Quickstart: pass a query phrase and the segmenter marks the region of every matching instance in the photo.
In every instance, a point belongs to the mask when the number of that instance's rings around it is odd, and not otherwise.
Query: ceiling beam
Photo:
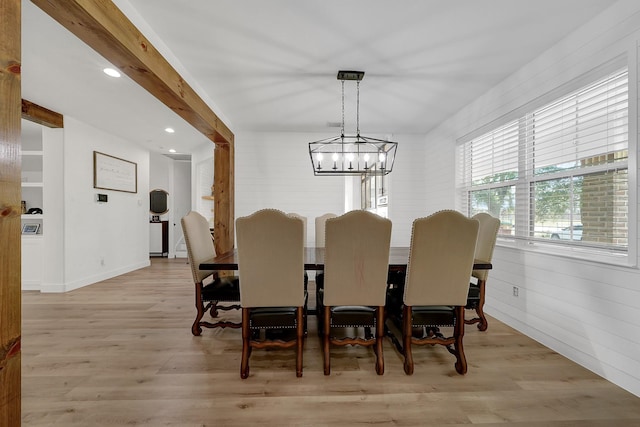
[[[110,0],[30,0],[37,6],[144,88],[209,139],[215,143],[214,160],[216,167],[214,171],[214,181],[216,185],[216,202],[214,206],[214,215],[217,227],[215,244],[217,253],[223,253],[232,249],[234,244],[234,186],[233,151],[234,135],[226,125],[208,106],[169,63],[120,10]]]
[[[170,64],[142,34],[112,1],[100,0],[30,0],[36,5],[70,31],[154,96],[215,143],[233,143],[233,134],[225,124],[209,107]]]
[[[64,124],[63,115],[54,111],[48,109],[32,102],[22,99],[21,106],[22,118],[50,128],[63,128]]]

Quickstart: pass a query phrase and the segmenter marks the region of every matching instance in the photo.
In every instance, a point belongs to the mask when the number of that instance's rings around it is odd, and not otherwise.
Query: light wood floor
[[[346,425],[373,424],[405,426],[482,424],[486,426],[640,426],[640,399],[491,318],[487,333],[468,326],[464,344],[470,368],[464,377],[454,371],[454,357],[441,347],[418,347],[414,353],[416,363],[414,376],[403,374],[402,359],[388,340],[385,344],[385,375],[375,375],[373,350],[360,347],[332,349],[332,374],[323,376],[321,354],[313,317],[309,323],[311,331],[305,345],[303,378],[295,378],[294,350],[253,351],[250,377],[243,381],[239,375],[241,344],[240,329],[204,329],[202,337],[192,337],[190,329],[194,317],[193,288],[189,268],[184,259],[153,259],[150,267],[65,294],[23,293],[22,386],[22,420],[24,426],[103,426],[136,425],[155,426]]]

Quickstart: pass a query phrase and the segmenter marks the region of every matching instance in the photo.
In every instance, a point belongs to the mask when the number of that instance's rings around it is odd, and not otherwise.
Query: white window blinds
[[[626,252],[628,244],[628,118],[628,73],[625,67],[579,89],[538,107],[526,109],[515,119],[461,144],[458,149],[460,194],[463,208],[471,215],[484,210],[500,218],[502,223],[501,234],[532,241]]]

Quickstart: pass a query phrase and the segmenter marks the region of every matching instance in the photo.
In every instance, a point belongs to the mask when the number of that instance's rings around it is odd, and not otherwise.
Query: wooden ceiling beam
[[[214,158],[215,165],[214,176],[216,202],[214,206],[214,214],[216,225],[216,237],[215,244],[217,253],[223,253],[234,248],[234,187],[233,150],[234,136],[229,129],[168,62],[121,11],[110,0],[30,0],[37,6],[144,88],[209,139],[215,143]]]
[[[22,99],[21,104],[22,118],[50,128],[63,128],[64,124],[63,115],[26,100]]]
[[[112,1],[101,0],[30,0],[37,6],[101,55],[211,140],[217,144],[233,143],[233,134],[225,124],[209,107],[170,64],[142,34]]]

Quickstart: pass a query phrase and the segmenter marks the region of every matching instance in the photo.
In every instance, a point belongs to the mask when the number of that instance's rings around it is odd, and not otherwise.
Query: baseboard
[[[99,274],[87,277],[74,281],[61,284],[43,284],[41,290],[42,293],[56,293],[67,292],[105,280],[133,271],[150,266],[150,260],[146,260],[141,262]]]

